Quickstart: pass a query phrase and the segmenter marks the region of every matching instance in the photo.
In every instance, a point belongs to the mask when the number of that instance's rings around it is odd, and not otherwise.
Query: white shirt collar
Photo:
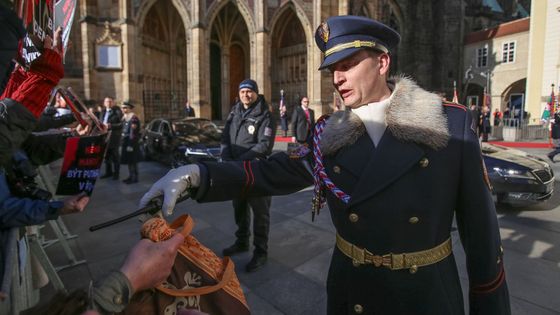
[[[390,102],[390,97],[382,101],[370,103],[357,108],[352,110],[362,121],[371,140],[377,146],[387,127],[385,119],[386,117],[386,109]]]

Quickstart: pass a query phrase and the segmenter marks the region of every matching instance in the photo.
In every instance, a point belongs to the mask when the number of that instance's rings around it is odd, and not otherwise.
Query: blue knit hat
[[[254,80],[250,79],[244,79],[239,85],[239,90],[244,89],[242,88],[247,88],[252,90],[256,93],[258,93],[258,86],[256,82]]]

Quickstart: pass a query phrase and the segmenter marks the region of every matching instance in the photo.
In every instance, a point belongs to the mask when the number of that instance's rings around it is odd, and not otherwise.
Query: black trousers
[[[268,245],[267,246],[270,222],[270,211],[271,199],[270,195],[265,197],[255,197],[244,199],[234,199],[232,202],[234,209],[235,219],[238,229],[235,234],[237,238],[237,242],[248,244],[251,233],[250,230],[250,216],[249,206],[251,207],[253,214],[253,232],[254,234],[253,243],[255,247],[254,253],[267,255]]]
[[[129,177],[128,178],[132,180],[138,180],[138,164],[136,163],[129,163],[128,166],[129,173]]]
[[[111,175],[118,176],[120,171],[120,163],[119,148],[117,147],[115,148],[108,148],[105,156],[106,170],[106,174]]]

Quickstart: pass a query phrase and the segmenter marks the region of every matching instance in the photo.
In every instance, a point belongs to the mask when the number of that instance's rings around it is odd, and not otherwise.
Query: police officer
[[[226,122],[221,144],[222,148],[221,156],[223,161],[249,161],[257,159],[265,159],[271,152],[274,142],[274,127],[269,108],[263,96],[258,94],[258,86],[254,80],[246,79],[239,84],[239,100],[234,106]],[[250,234],[250,218],[249,205],[253,212],[253,243],[255,247],[253,257],[246,267],[247,271],[252,272],[264,265],[267,259],[269,224],[270,216],[269,212],[271,201],[271,196],[249,197],[242,197],[233,199],[233,204],[235,215],[235,221],[238,227],[235,243],[222,251],[224,256],[230,256],[240,252],[248,251]]]
[[[155,196],[164,194],[164,210],[171,210],[179,193],[189,188],[194,199],[201,202],[225,200],[243,193],[251,196],[291,193],[311,184],[315,185],[313,204],[314,211],[327,202],[336,231],[336,241],[327,282],[327,314],[464,314],[464,303],[450,236],[454,215],[466,255],[469,280],[469,308],[471,314],[510,314],[509,296],[505,279],[502,247],[496,215],[476,133],[472,126],[472,117],[464,106],[445,102],[436,94],[427,92],[405,77],[389,78],[390,52],[400,42],[400,35],[388,26],[367,18],[354,16],[337,16],[328,19],[318,27],[315,36],[316,44],[325,56],[320,69],[328,69],[332,74],[334,86],[343,100],[346,110],[336,112],[328,119],[320,118],[315,129],[313,152],[308,152],[304,146],[289,155],[282,153],[271,156],[268,160],[245,163],[204,163],[173,170],[153,185],[141,200],[142,206]]]

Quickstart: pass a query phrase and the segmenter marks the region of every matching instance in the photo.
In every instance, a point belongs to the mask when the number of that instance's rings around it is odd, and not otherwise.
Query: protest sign
[[[23,19],[28,32],[23,42],[22,55],[26,65],[28,66],[36,59],[40,56],[43,48],[43,41],[47,35],[53,37],[54,30],[53,11],[53,4],[52,0],[27,0],[23,2],[23,16],[19,16],[23,18]]]
[[[63,53],[66,54],[67,47],[68,45],[70,32],[72,27],[73,20],[75,15],[76,4],[76,0],[59,0],[55,2],[54,9],[54,31],[59,27],[63,28],[62,29]]]
[[[99,170],[103,160],[107,142],[107,133],[104,134],[84,137],[72,137],[67,139],[62,167],[56,193],[58,195],[73,195],[84,192],[90,195],[93,191],[96,180],[99,176],[100,170]]]

